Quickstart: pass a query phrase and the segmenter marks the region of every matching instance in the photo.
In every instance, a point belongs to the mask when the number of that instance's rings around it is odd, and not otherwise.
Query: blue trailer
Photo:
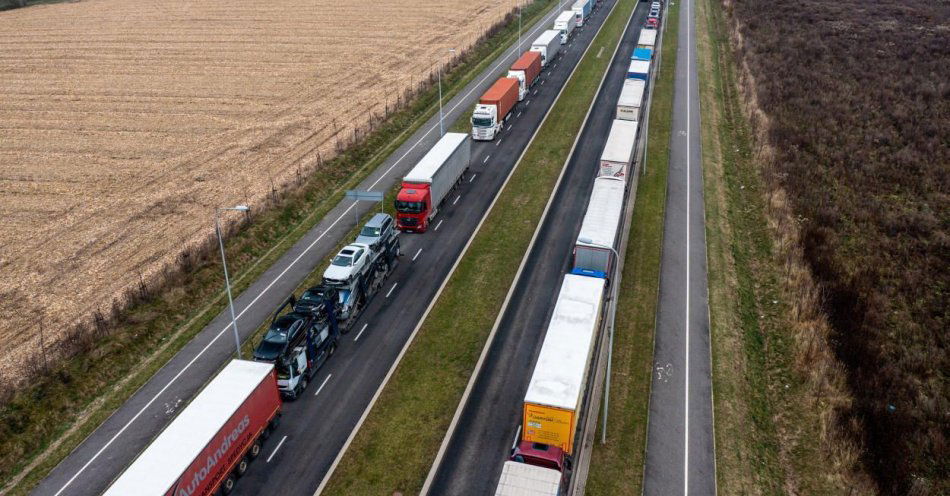
[[[639,47],[635,48],[631,55],[631,60],[641,60],[648,61],[652,60],[652,49]]]
[[[593,0],[578,0],[572,5],[572,10],[575,14],[576,24],[579,27],[584,25],[591,12],[593,5]]]

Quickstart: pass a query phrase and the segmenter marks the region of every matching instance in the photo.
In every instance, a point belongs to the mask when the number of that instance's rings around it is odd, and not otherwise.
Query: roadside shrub
[[[773,180],[787,191],[799,219],[805,258],[824,292],[824,308],[833,326],[833,350],[846,368],[855,403],[844,418],[863,427],[864,462],[884,494],[950,494],[947,437],[950,413],[947,392],[948,281],[950,277],[950,184],[950,3],[925,0],[805,0],[801,2],[777,2],[773,0],[735,0],[725,5],[741,39],[738,55],[753,77],[756,105],[768,118],[766,139],[775,152],[769,169],[775,172]]]

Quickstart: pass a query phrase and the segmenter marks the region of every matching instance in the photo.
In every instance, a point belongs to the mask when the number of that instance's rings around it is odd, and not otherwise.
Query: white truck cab
[[[507,74],[507,78],[513,78],[518,79],[519,83],[518,84],[519,89],[518,100],[519,102],[524,100],[528,92],[524,71],[519,70],[515,71],[510,69]]]
[[[497,105],[477,104],[472,115],[472,138],[476,140],[492,140],[499,131],[500,124],[497,117]]]

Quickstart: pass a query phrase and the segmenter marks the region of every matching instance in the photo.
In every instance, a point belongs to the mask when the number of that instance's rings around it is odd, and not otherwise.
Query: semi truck
[[[296,312],[325,312],[331,314],[342,334],[346,334],[352,328],[365,306],[382,288],[384,282],[396,268],[401,251],[398,231],[392,227],[393,220],[388,214],[378,213],[367,222],[357,239],[360,243],[353,243],[341,250],[324,273],[321,284],[312,287],[305,291],[295,306]],[[325,301],[333,302],[331,306],[324,306]]]
[[[605,279],[567,273],[564,278],[523,403],[521,440],[511,457],[516,460],[520,457],[530,464],[544,466],[555,466],[562,472],[570,466],[568,458],[574,453],[574,441],[587,383],[597,332],[600,326],[602,299],[606,283]]]
[[[555,20],[553,28],[559,31],[562,45],[567,43],[576,26],[576,18],[573,11],[563,11]]]
[[[652,60],[652,56],[653,52],[651,48],[638,47],[633,50],[631,56],[631,60],[641,60],[648,61]]]
[[[653,49],[655,46],[657,34],[656,30],[645,29],[640,31],[640,33],[637,44],[638,47],[641,47]]]
[[[317,371],[335,351],[338,345],[339,335],[335,312],[331,309],[332,301],[323,302],[318,306],[308,306],[298,305],[292,294],[278,309],[268,330],[253,352],[253,361],[275,364],[277,372],[277,384],[282,396],[291,400],[295,399],[305,389]],[[290,307],[292,311],[286,314],[281,314],[285,307]]]
[[[615,263],[613,249],[624,206],[625,180],[616,177],[604,176],[595,179],[590,199],[573,252],[572,274],[601,278],[608,278]]]
[[[617,177],[625,181],[632,164],[638,132],[638,122],[634,120],[628,120],[614,119],[607,140],[600,159],[598,176]]]
[[[395,201],[395,208],[397,212],[397,224],[400,229],[406,231],[425,232],[431,219],[435,216],[446,196],[461,180],[462,176],[469,166],[471,153],[469,136],[464,133],[446,133],[403,179],[401,187]],[[511,96],[516,99],[515,93]],[[516,93],[516,88],[511,86]]]
[[[593,0],[578,0],[572,5],[572,10],[575,15],[576,24],[579,28],[584,25],[590,14],[593,7]]]
[[[477,140],[491,140],[503,130],[504,121],[519,100],[520,87],[521,83],[518,78],[505,77],[498,80],[482,95],[476,105],[471,118],[472,128],[472,139]]]
[[[636,121],[640,121],[640,115],[643,104],[643,97],[645,93],[645,81],[637,79],[627,79],[624,83],[617,105],[616,114],[616,119]]]
[[[539,52],[527,51],[511,66],[506,77],[518,79],[519,83],[518,101],[522,101],[527,95],[530,87],[537,82],[541,71],[541,56]]]
[[[631,62],[627,74],[627,79],[639,79],[647,82],[649,76],[650,62],[641,60],[631,60]]]
[[[250,462],[259,456],[264,442],[279,421],[282,406],[277,384],[275,368],[272,364],[233,360],[209,383],[187,407],[167,426],[111,485],[104,494],[108,496],[140,495],[145,496],[179,496],[227,494],[232,491],[238,478],[245,473]]]
[[[546,67],[552,61],[559,52],[561,44],[560,31],[551,29],[544,32],[531,44],[530,51],[541,53],[541,61],[542,67]]]
[[[561,494],[562,473],[552,468],[532,465],[526,463],[509,460],[505,462],[494,496],[557,496]]]

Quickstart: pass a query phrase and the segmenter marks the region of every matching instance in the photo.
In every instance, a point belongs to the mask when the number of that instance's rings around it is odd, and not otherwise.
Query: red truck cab
[[[571,470],[571,463],[561,448],[544,444],[527,441],[522,441],[513,450],[509,460],[513,461],[556,470],[567,476]]]
[[[429,184],[422,184],[404,183],[396,198],[395,203],[397,225],[400,230],[423,233],[427,230],[429,214],[432,208]]]

